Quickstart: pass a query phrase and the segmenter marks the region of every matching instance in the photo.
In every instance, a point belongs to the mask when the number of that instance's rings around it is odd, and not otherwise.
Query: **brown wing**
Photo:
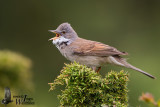
[[[84,40],[80,40],[82,41],[75,44],[78,45],[73,51],[74,51],[74,54],[84,56],[106,56],[121,55],[127,55],[127,53],[125,52],[121,52],[119,51],[115,48],[108,45],[106,45],[102,43],[93,41],[86,40],[82,39]]]

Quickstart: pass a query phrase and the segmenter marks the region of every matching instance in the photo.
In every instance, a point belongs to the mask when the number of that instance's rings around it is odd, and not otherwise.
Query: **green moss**
[[[118,73],[113,71],[109,72],[108,75],[105,76],[105,78],[102,78],[100,74],[96,73],[96,72],[89,68],[84,65],[81,65],[75,62],[74,63],[68,64],[62,69],[60,75],[55,79],[53,83],[49,83],[51,87],[50,90],[54,90],[57,85],[65,85],[65,89],[63,90],[61,95],[57,95],[60,100],[60,105],[63,106],[73,106],[77,107],[82,106],[84,107],[93,106],[99,107],[103,105],[112,106],[114,105],[122,107],[126,107],[128,102],[127,95],[128,90],[127,87],[128,78],[128,74],[123,71],[118,72]]]

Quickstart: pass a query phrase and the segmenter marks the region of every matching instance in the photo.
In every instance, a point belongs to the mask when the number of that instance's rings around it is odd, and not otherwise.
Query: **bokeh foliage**
[[[32,81],[31,80],[31,74],[30,70],[31,66],[31,60],[17,53],[5,50],[6,51],[0,51],[0,82],[1,80],[0,84],[0,88],[1,86],[2,88],[8,86],[16,88],[20,88],[31,89],[31,88],[33,85]]]
[[[31,60],[18,53],[9,51],[7,50],[1,50],[0,53],[0,94],[0,99],[3,99],[4,97],[4,89],[5,87],[9,87],[11,91],[11,96],[13,101],[13,95],[21,95],[20,92],[26,90],[26,92],[32,92],[34,87],[33,86],[32,78],[31,65]],[[14,100],[14,104],[12,103],[6,106],[12,107],[16,106],[15,102]],[[22,93],[25,94],[27,93]]]
[[[142,93],[142,94],[139,98],[139,100],[144,102],[150,106],[153,107],[160,107],[160,98],[157,102],[154,97],[151,93]]]
[[[127,91],[128,93],[127,85],[128,79],[128,75],[127,73],[123,71],[117,72],[112,71],[108,73],[105,77],[106,78],[102,78],[102,76],[94,71],[90,68],[86,67],[85,65],[81,65],[75,62],[74,63],[68,64],[61,70],[61,74],[55,79],[53,83],[49,83],[51,87],[50,90],[54,90],[57,85],[65,85],[65,89],[63,90],[61,95],[58,95],[58,97],[60,101],[60,105],[63,106],[76,106],[74,107],[81,106],[85,107],[92,106],[99,106],[106,105],[111,106],[115,105],[117,106],[126,107],[128,104]]]

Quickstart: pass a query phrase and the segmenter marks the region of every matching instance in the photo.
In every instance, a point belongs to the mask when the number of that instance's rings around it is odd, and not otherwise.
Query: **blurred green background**
[[[143,107],[146,105],[138,101],[139,97],[142,92],[149,92],[153,94],[156,99],[160,98],[160,78],[159,66],[160,62],[160,16],[160,0],[117,0],[113,1],[109,0],[100,0],[102,1],[94,0],[83,1],[69,0],[0,0],[0,50],[7,49],[13,51],[18,52],[31,59],[33,64],[32,63],[33,82],[35,86],[35,90],[32,95],[37,107],[49,107],[58,106],[59,102],[57,98],[58,93],[60,93],[60,89],[55,89],[57,90],[48,93],[49,87],[48,83],[53,81],[59,73],[65,63],[69,63],[60,53],[52,43],[47,40],[55,35],[48,32],[48,30],[55,29],[60,24],[64,22],[69,22],[76,31],[80,37],[88,39],[102,42],[113,46],[122,51],[127,51],[129,54],[129,62],[134,65],[152,74],[158,78],[153,80],[135,71],[129,69],[125,69],[130,73],[130,81],[128,85],[129,90],[129,101],[130,107],[140,106]],[[105,74],[112,69],[119,71],[124,68],[120,67],[108,66],[102,69],[101,74]]]

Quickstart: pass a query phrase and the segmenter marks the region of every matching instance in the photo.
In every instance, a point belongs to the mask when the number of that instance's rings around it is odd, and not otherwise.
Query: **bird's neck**
[[[62,47],[70,45],[73,41],[74,40],[63,38],[65,37],[61,37],[55,40],[53,40],[53,44],[56,45],[56,46],[58,49]]]

